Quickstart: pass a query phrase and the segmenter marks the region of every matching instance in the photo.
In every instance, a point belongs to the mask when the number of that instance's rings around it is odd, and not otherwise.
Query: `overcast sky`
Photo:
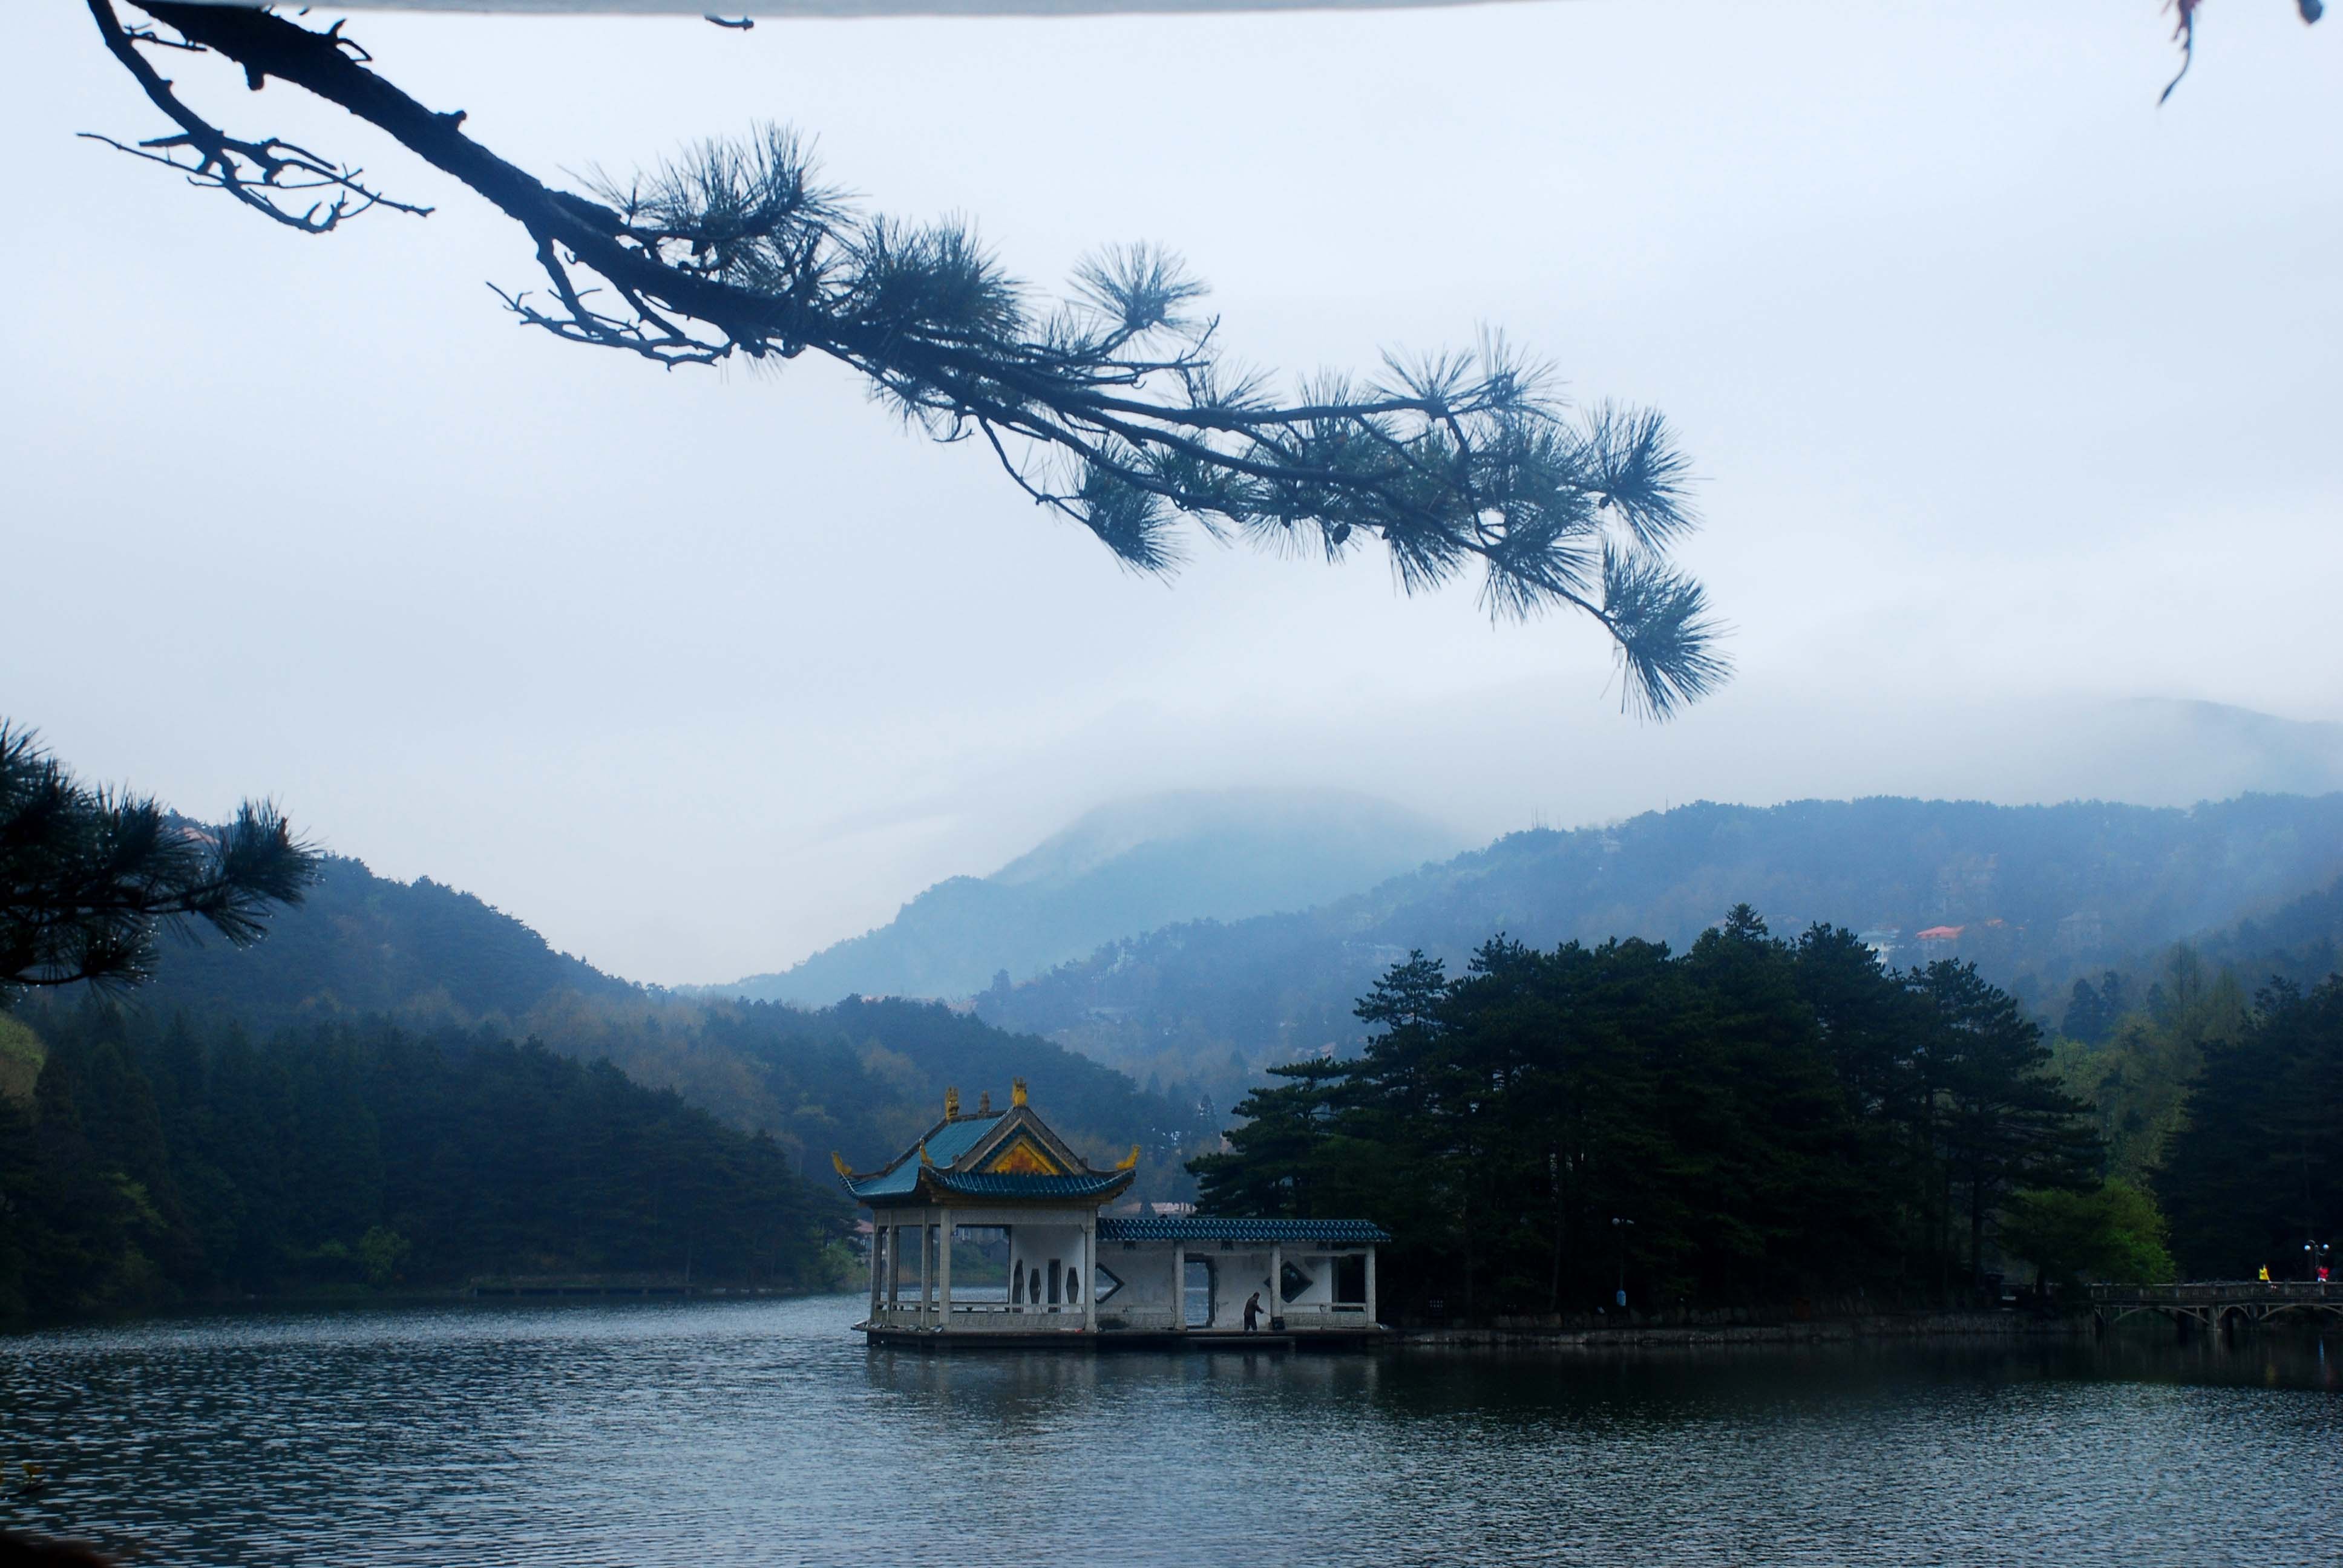
[[[1123,574],[1084,533],[1036,514],[979,452],[909,437],[834,367],[669,373],[518,330],[482,284],[533,282],[525,236],[397,147],[275,85],[258,97],[202,62],[168,66],[235,128],[307,139],[439,211],[425,222],[381,213],[327,239],[299,237],[69,133],[157,134],[160,125],[69,0],[12,6],[0,107],[19,214],[1,256],[2,713],[36,726],[77,769],[210,815],[269,792],[332,849],[474,890],[616,973],[671,983],[774,969],[874,923],[940,876],[992,869],[1091,803],[1158,787],[1330,783],[1386,795],[1482,838],[1537,820],[1565,826],[1694,797],[2182,791],[2186,782],[2106,783],[2066,752],[2105,704],[2177,696],[2305,720],[2343,719],[2333,605],[2343,557],[2343,20],[2304,29],[2289,0],[2216,0],[2191,77],[2157,110],[2173,62],[2157,2],[1601,0],[1418,12],[1034,20],[770,21],[744,35],[693,20],[360,15],[350,25],[390,76],[538,173],[632,165],[769,117],[817,133],[832,176],[907,217],[964,211],[1023,275],[1053,281],[1099,241],[1160,239],[1213,283],[1226,342],[1256,364],[1366,367],[1379,348],[1463,343],[1487,323],[1557,361],[1574,391],[1663,407],[1695,459],[1708,528],[1685,552],[1735,628],[1732,691],[1671,728],[1621,718],[1601,638],[1565,621],[1491,628],[1468,588],[1408,601],[1373,557],[1340,570],[1207,548],[1172,587]]]

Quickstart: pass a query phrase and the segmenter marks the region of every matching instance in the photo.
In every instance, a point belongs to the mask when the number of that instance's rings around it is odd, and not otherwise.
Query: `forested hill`
[[[1696,804],[1597,829],[1528,831],[1306,913],[1170,927],[1111,944],[1028,984],[979,998],[978,1012],[1003,1027],[1043,1034],[1139,1073],[1199,1070],[1225,1088],[1268,1063],[1355,1044],[1362,1036],[1350,1008],[1393,960],[1417,948],[1456,963],[1493,932],[1536,946],[1634,935],[1683,946],[1743,900],[1762,907],[1778,930],[1822,920],[1869,933],[1897,967],[1948,956],[1972,960],[2030,1006],[2051,1012],[2076,975],[2263,910],[2332,881],[2343,869],[2343,794],[2319,797],[2250,796],[2182,810],[2087,802],[2033,808],[1885,798],[1760,808]]]
[[[361,861],[333,857],[302,906],[277,913],[265,940],[241,951],[216,940],[165,942],[156,979],[121,1000],[134,1019],[159,1028],[182,1016],[201,1031],[236,1026],[256,1042],[320,1024],[387,1019],[418,1030],[480,1028],[586,1062],[607,1058],[641,1085],[669,1090],[737,1129],[776,1138],[794,1166],[827,1184],[833,1149],[862,1169],[895,1154],[938,1116],[946,1086],[1006,1098],[1011,1078],[1025,1077],[1051,1121],[1092,1153],[1123,1153],[1134,1141],[1151,1150],[1141,1186],[1177,1197],[1190,1188],[1176,1157],[1213,1120],[1191,1086],[1145,1092],[1121,1072],[1051,1042],[1011,1034],[934,1003],[847,1001],[821,1010],[671,995],[620,980],[551,947],[531,927],[470,895],[423,879],[407,885],[374,876]],[[37,1034],[53,1034],[85,1000],[63,995],[29,1000],[19,1016]]]
[[[781,1149],[631,1081],[608,1063],[588,1066],[480,1030],[414,1034],[385,1022],[316,1024],[256,1045],[233,1026],[208,1028],[95,1006],[40,1013],[45,1056],[33,1092],[0,1091],[0,1326],[226,1296],[459,1286],[477,1274],[643,1273],[773,1289],[820,1288],[844,1262],[827,1244],[843,1234],[850,1213],[833,1185],[802,1181]]]
[[[407,884],[377,876],[359,859],[329,856],[302,906],[276,912],[266,940],[240,950],[216,940],[165,940],[156,979],[135,994],[137,1008],[156,1013],[231,1014],[249,1028],[264,1030],[307,1020],[373,1013],[467,1023],[488,1019],[518,1019],[555,993],[622,997],[638,989],[554,948],[532,928],[472,895],[423,878]]]
[[[2233,971],[2250,988],[2277,978],[2308,991],[2343,969],[2343,877],[2326,886],[2291,900],[2268,913],[2251,916],[2197,941],[2200,960],[2217,970]]]
[[[1434,822],[1386,802],[1343,791],[1248,789],[1179,792],[1123,801],[1096,809],[989,877],[954,877],[919,894],[888,925],[827,948],[788,970],[700,989],[704,993],[820,1004],[851,993],[963,999],[989,986],[1001,972],[1020,980],[1092,951],[1100,943],[1175,921],[1206,918],[1227,920],[1313,907],[1453,852],[1463,839]]]
[[[859,1169],[870,1169],[899,1153],[938,1119],[946,1086],[958,1088],[970,1106],[986,1091],[1005,1105],[1012,1079],[1026,1078],[1035,1104],[1056,1130],[1095,1161],[1120,1156],[1136,1142],[1145,1151],[1136,1191],[1140,1197],[1185,1198],[1192,1187],[1182,1166],[1200,1141],[1218,1135],[1219,1113],[1185,1078],[1142,1090],[1126,1074],[1052,1042],[1011,1033],[936,1002],[851,1000],[815,1011],[777,1004],[649,998],[613,1003],[572,995],[534,1011],[524,1020],[529,1033],[561,1052],[588,1060],[606,1058],[640,1082],[671,1090],[739,1127],[778,1138],[801,1170],[826,1182],[833,1150]]]

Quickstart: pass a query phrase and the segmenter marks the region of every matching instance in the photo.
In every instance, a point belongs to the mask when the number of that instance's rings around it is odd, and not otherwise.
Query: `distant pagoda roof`
[[[1309,1220],[1188,1215],[1161,1217],[1101,1218],[1098,1227],[1099,1242],[1153,1241],[1200,1241],[1252,1242],[1389,1243],[1392,1236],[1371,1221],[1357,1220]]]
[[[1000,1112],[990,1109],[989,1093],[974,1113],[961,1114],[957,1090],[947,1090],[945,1115],[910,1148],[878,1171],[857,1173],[833,1152],[832,1161],[846,1190],[857,1201],[875,1207],[908,1206],[958,1199],[1011,1203],[1101,1202],[1122,1192],[1134,1178],[1138,1148],[1113,1171],[1096,1171],[1050,1129],[1028,1105],[1024,1080],[1013,1081],[1011,1107]]]

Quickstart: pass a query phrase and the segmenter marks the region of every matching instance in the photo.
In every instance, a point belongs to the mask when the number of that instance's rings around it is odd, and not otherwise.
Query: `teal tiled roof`
[[[920,1167],[915,1152],[887,1171],[858,1181],[848,1181],[848,1191],[859,1200],[867,1201],[876,1197],[908,1196],[916,1190]]]
[[[1393,1239],[1381,1227],[1363,1220],[1254,1219],[1193,1215],[1174,1217],[1101,1218],[1097,1228],[1100,1242],[1131,1241],[1219,1241],[1272,1242],[1385,1243]]]
[[[1026,1199],[1063,1198],[1072,1200],[1101,1198],[1121,1189],[1132,1177],[1130,1171],[1089,1172],[1068,1175],[987,1172],[958,1173],[940,1171],[931,1175],[935,1185],[949,1191],[976,1197]]]
[[[937,1166],[949,1166],[973,1149],[1002,1119],[1002,1113],[975,1115],[949,1121],[932,1131],[923,1142],[929,1160]],[[884,1171],[863,1179],[847,1181],[848,1191],[858,1200],[867,1201],[874,1198],[910,1196],[917,1190],[920,1167],[920,1146],[915,1146]]]
[[[860,1202],[890,1206],[907,1200],[932,1202],[952,1197],[1015,1201],[1099,1202],[1125,1190],[1133,1178],[1131,1170],[1092,1171],[1075,1158],[1077,1170],[1057,1174],[953,1169],[963,1163],[975,1164],[973,1157],[1011,1118],[1027,1117],[1032,1132],[1052,1147],[1051,1159],[1064,1158],[1067,1152],[1031,1113],[1012,1107],[1010,1111],[950,1118],[933,1126],[919,1143],[881,1171],[860,1178],[840,1167],[845,1188]]]
[[[974,1115],[951,1121],[927,1139],[925,1145],[929,1160],[938,1166],[950,1166],[972,1149],[1001,1119],[1000,1112],[990,1115]],[[917,1150],[908,1159],[907,1163],[917,1164]]]

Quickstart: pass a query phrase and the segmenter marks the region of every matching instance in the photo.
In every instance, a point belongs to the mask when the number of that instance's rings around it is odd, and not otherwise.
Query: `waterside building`
[[[987,1094],[973,1112],[962,1113],[956,1091],[947,1091],[944,1118],[890,1164],[860,1174],[832,1155],[845,1189],[872,1213],[869,1318],[858,1327],[875,1342],[1093,1345],[1215,1342],[1245,1337],[1245,1306],[1256,1303],[1257,1332],[1290,1342],[1366,1341],[1383,1333],[1376,1314],[1376,1248],[1390,1237],[1368,1221],[1101,1214],[1135,1180],[1139,1149],[1110,1171],[1094,1170],[1035,1114],[1019,1079],[1007,1111],[994,1111]],[[957,1290],[953,1274],[955,1236],[967,1261]],[[980,1256],[981,1279],[967,1277]]]

